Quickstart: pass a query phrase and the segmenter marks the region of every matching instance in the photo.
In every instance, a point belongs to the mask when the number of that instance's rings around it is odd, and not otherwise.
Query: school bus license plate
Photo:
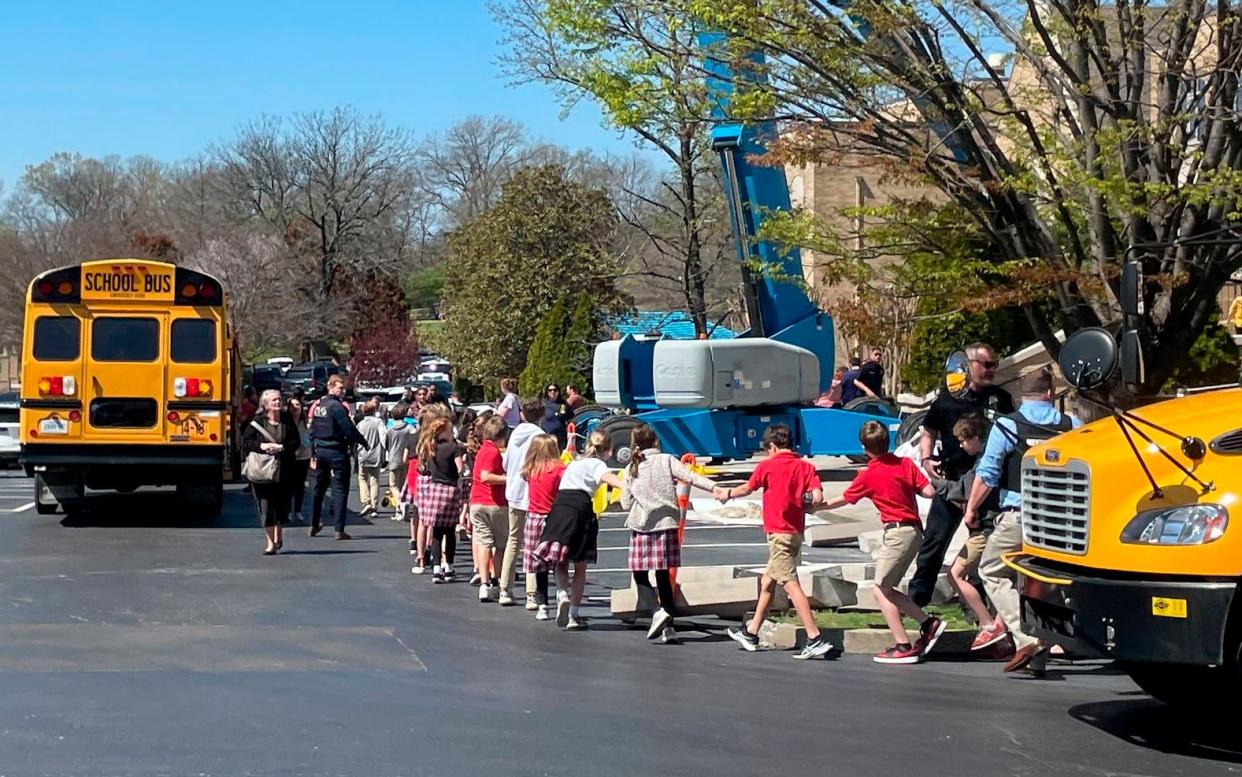
[[[58,417],[53,417],[40,420],[38,424],[38,433],[46,435],[64,435],[68,433],[68,427],[66,422],[62,419]]]
[[[1184,618],[1188,618],[1187,600],[1161,597],[1152,597],[1152,614],[1157,617]]]

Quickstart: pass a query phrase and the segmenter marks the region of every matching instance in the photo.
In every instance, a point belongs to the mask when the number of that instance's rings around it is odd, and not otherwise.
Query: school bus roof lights
[[[174,303],[180,305],[217,306],[221,305],[222,291],[218,281],[204,274],[178,267],[176,271],[176,285],[177,293],[174,299]]]
[[[37,278],[33,285],[32,292],[32,301],[37,302],[74,304],[80,302],[80,267],[71,267],[50,271]]]

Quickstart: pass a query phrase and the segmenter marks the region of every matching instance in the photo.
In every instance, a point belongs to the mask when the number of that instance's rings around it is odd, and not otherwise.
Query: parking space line
[[[696,544],[683,544],[681,549],[706,548],[704,549],[718,548],[769,547],[767,542],[757,542],[755,543],[718,543]],[[628,545],[619,547],[604,547],[598,548],[599,552],[608,551],[629,551]]]
[[[692,530],[740,529],[750,529],[754,530],[763,529],[760,524],[749,525],[745,524],[687,524],[685,528],[687,531]],[[598,530],[601,532],[627,532],[632,531],[626,527],[616,527],[614,528],[602,528]]]

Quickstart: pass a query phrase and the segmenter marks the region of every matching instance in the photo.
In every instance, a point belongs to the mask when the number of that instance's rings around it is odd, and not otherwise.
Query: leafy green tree
[[[825,163],[853,159],[895,170],[966,212],[999,272],[988,284],[993,306],[1020,304],[1035,333],[1053,355],[1061,349],[1055,331],[1120,323],[1119,265],[1135,255],[1144,269],[1143,323],[1150,345],[1147,381],[1136,393],[1149,395],[1164,383],[1213,319],[1216,294],[1242,263],[1242,242],[1236,239],[1242,208],[1242,134],[1238,130],[1240,14],[1237,3],[1115,3],[1108,0],[1051,0],[1039,3],[1006,3],[999,0],[891,0],[887,2],[809,3],[798,0],[671,0],[686,25],[703,24],[727,32],[728,40],[714,56],[748,65],[740,69],[760,77],[742,82],[732,108],[742,120],[781,119],[786,123],[770,157],[774,163]],[[766,56],[763,64],[745,58],[757,50]],[[1004,51],[1004,63],[989,56]]]
[[[434,345],[475,381],[522,373],[539,323],[557,303],[586,296],[601,314],[626,312],[631,307],[628,297],[618,288],[618,260],[607,250],[618,222],[606,192],[569,179],[562,167],[551,165],[522,168],[505,185],[496,205],[450,234],[441,314],[444,326],[433,338]]]
[[[626,227],[636,232],[644,250],[635,252],[629,268],[640,282],[675,290],[699,334],[706,334],[709,310],[727,293],[721,287],[735,279],[728,223],[716,159],[710,148],[711,97],[701,76],[695,26],[683,24],[683,15],[661,0],[490,0],[493,15],[506,29],[508,51],[501,61],[509,75],[517,82],[539,81],[554,88],[568,109],[585,97],[597,103],[608,126],[633,133],[671,165],[674,174],[652,187],[628,185],[618,205]]]
[[[529,395],[540,395],[546,386],[554,383],[562,387],[570,383],[589,395],[594,347],[601,335],[601,325],[592,300],[585,296],[579,298],[571,312],[560,299],[541,321],[533,342],[526,366],[519,378],[522,393]]]
[[[520,390],[524,395],[537,396],[542,393],[542,389],[550,383],[562,384],[573,380],[568,374],[568,351],[566,338],[569,322],[564,300],[558,300],[542,318],[531,346],[526,365],[519,377]]]

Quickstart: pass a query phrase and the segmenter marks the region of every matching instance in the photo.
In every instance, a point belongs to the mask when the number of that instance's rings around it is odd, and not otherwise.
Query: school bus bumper
[[[1237,579],[1181,578],[1115,573],[1078,567],[1023,555],[1013,559],[1013,565],[1024,572],[1021,583],[1023,631],[1078,653],[1103,656],[1126,662],[1149,662],[1215,666],[1224,663],[1225,631],[1239,586]]]
[[[110,444],[25,444],[19,461],[29,474],[42,473],[49,482],[71,480],[93,488],[131,487],[145,485],[204,485],[221,482],[225,450],[222,445]]]

